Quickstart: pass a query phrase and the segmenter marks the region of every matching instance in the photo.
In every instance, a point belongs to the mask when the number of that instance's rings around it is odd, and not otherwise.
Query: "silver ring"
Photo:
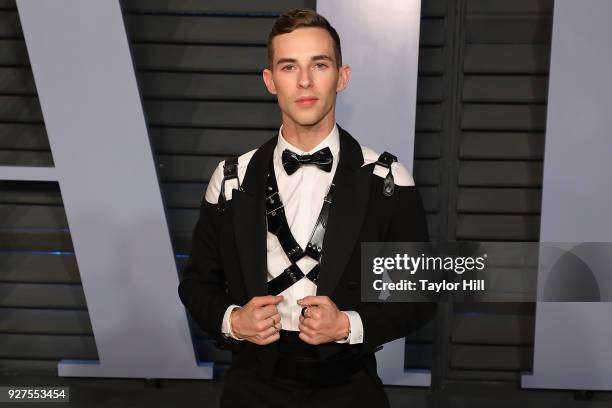
[[[301,311],[301,316],[305,318],[309,318],[308,317],[306,314],[307,310],[308,312],[308,307],[303,307]]]

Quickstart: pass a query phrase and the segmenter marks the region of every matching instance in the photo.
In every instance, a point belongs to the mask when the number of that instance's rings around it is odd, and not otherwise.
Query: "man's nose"
[[[298,81],[298,85],[303,88],[307,88],[311,86],[311,79],[309,70],[302,70],[299,77]]]

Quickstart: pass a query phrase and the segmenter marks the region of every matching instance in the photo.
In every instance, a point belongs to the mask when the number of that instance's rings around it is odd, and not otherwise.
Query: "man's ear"
[[[277,94],[276,88],[272,77],[272,71],[267,68],[262,71],[263,80],[269,93],[275,95]]]
[[[336,92],[339,92],[345,89],[348,85],[350,78],[351,73],[351,69],[349,65],[345,64],[339,68],[339,77]]]

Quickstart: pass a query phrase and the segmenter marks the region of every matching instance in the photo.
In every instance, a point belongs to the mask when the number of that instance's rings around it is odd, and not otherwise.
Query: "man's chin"
[[[314,126],[318,124],[323,120],[324,116],[316,115],[307,115],[309,116],[305,116],[293,117],[292,119],[296,124],[297,125],[303,127],[310,127]]]

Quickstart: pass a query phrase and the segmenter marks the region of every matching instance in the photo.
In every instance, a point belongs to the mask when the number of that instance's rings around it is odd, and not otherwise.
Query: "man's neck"
[[[320,122],[312,126],[301,126],[293,122],[289,123],[283,122],[282,131],[283,138],[292,145],[303,151],[307,152],[311,150],[316,146],[330,134],[335,124],[335,120],[333,119]]]

